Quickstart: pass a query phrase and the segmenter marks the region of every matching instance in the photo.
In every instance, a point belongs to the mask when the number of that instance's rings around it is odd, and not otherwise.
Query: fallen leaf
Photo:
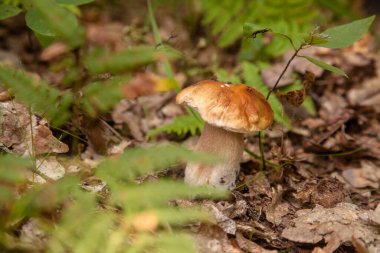
[[[38,183],[43,184],[41,183],[46,183],[46,179],[55,181],[61,178],[65,175],[65,168],[57,161],[56,157],[52,156],[49,156],[45,158],[38,158],[36,161],[36,168],[38,172],[44,176],[44,177],[41,176],[36,173],[35,173],[28,178],[32,182]]]
[[[12,101],[0,103],[1,116],[0,117],[0,143],[10,149],[17,154],[22,155],[26,155],[30,154],[37,155],[51,153],[65,153],[69,151],[69,149],[67,145],[54,137],[52,131],[46,126],[47,122],[46,120],[41,120],[38,122],[35,115],[31,115],[28,109],[23,105],[13,100]]]
[[[207,202],[207,203],[202,204],[202,208],[203,208],[210,213],[215,220],[217,225],[221,228],[223,229],[223,231],[229,234],[233,234],[233,236],[236,232],[236,224],[232,219],[227,216],[215,206],[215,204],[211,202]]]
[[[236,235],[236,240],[240,248],[246,252],[253,253],[275,253],[278,251],[274,250],[268,250],[253,242],[247,239],[239,232],[237,232]]]
[[[200,228],[195,233],[191,233],[196,240],[196,245],[199,253],[243,253],[242,251],[232,245],[228,238],[226,233],[219,227],[215,225],[210,225],[202,224]]]
[[[65,43],[61,42],[56,42],[50,45],[42,51],[40,55],[40,59],[43,61],[50,61],[55,59],[65,54],[69,50],[68,46]]]
[[[179,88],[177,82],[174,80],[169,78],[165,78],[150,72],[145,72],[137,75],[133,78],[126,84],[121,87],[123,97],[130,99],[135,99],[142,96],[148,96],[158,92],[163,92],[177,89]]]
[[[344,170],[342,173],[343,178],[351,185],[356,188],[361,188],[370,187],[376,189],[380,188],[380,171],[378,165],[377,165],[372,162],[363,160],[359,162],[361,164],[360,168],[352,168]]]
[[[312,209],[304,209],[296,212],[296,217],[293,221],[295,226],[285,228],[282,233],[282,237],[295,242],[316,244],[323,240],[328,244],[335,246],[328,250],[331,250],[331,252],[345,242],[350,242],[352,237],[354,237],[362,241],[366,246],[370,253],[375,253],[380,247],[380,231],[375,227],[380,225],[380,224],[374,225],[373,223],[376,213],[372,210],[363,210],[354,204],[346,203],[339,203],[335,208],[325,208],[318,205]]]
[[[123,30],[124,26],[123,24],[114,22],[115,23],[97,24],[88,24],[86,27],[86,36],[89,43],[99,46],[104,47],[109,47],[116,51],[118,51],[124,48],[124,45],[122,41],[123,35]]]

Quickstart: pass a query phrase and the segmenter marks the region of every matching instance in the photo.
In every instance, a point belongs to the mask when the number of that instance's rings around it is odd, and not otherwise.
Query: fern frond
[[[147,133],[147,138],[149,139],[156,136],[161,133],[174,133],[180,136],[185,135],[189,133],[192,135],[194,135],[202,131],[204,123],[201,119],[196,117],[192,114],[187,114],[189,115],[179,116],[177,117],[170,123],[161,127],[151,130]]]
[[[122,98],[121,91],[121,85],[128,82],[129,77],[117,77],[110,80],[103,82],[94,82],[87,85],[83,90],[83,95],[81,99],[81,107],[92,117],[96,117],[99,112],[106,112],[116,104]]]
[[[182,198],[192,198],[196,196],[200,197],[215,198],[220,198],[224,196],[224,192],[214,188],[206,187],[193,187],[177,181],[161,180],[153,183],[144,183],[142,186],[138,185],[130,185],[127,192],[123,191],[123,186],[119,184],[110,185],[111,189],[116,193],[111,197],[115,202],[128,209],[128,211],[140,211],[147,208],[162,207],[167,205],[167,201]],[[133,206],[129,205],[134,202]]]
[[[165,59],[170,59],[179,57],[179,53],[175,50],[168,47],[165,47],[159,50],[152,47],[145,47],[141,46],[139,47],[129,48],[119,52],[115,53],[111,52],[110,50],[98,48],[94,49],[86,56],[85,61],[86,68],[88,69],[91,74],[98,74],[108,72],[117,74],[118,73],[123,73],[141,66],[151,63],[160,58],[165,57]]]
[[[128,180],[134,180],[136,177],[146,173],[162,169],[173,165],[179,162],[188,161],[203,163],[214,163],[218,161],[216,158],[207,154],[192,152],[180,146],[174,145],[168,145],[166,146],[159,146],[144,148],[135,148],[126,150],[117,160],[113,159],[107,159],[98,166],[97,173],[100,177],[105,176],[109,178],[110,176],[121,179]]]
[[[207,155],[197,154],[176,146],[167,146],[163,147],[155,147],[144,149],[140,148],[127,150],[124,155],[114,158],[102,163],[96,173],[101,179],[106,180],[110,190],[110,196],[108,204],[121,208],[119,212],[102,211],[96,210],[95,199],[87,195],[79,196],[64,213],[60,223],[53,232],[49,248],[51,253],[72,252],[119,252],[123,250],[127,252],[178,252],[179,248],[183,252],[195,253],[193,244],[189,238],[181,233],[167,235],[159,226],[180,225],[192,220],[209,220],[209,216],[197,209],[193,208],[182,210],[168,205],[168,201],[178,198],[187,198],[195,196],[212,197],[225,197],[225,192],[214,188],[202,187],[192,187],[177,181],[159,180],[155,182],[146,182],[139,184],[128,179],[135,177],[137,172],[153,171],[181,160],[202,162],[214,160]],[[148,213],[148,220],[136,222],[136,218]],[[155,233],[145,233],[144,229],[152,229]],[[151,222],[146,228],[144,222]],[[134,176],[124,177],[126,173]]]
[[[198,252],[196,249],[194,244],[189,236],[182,233],[161,233],[157,236],[147,233],[140,236],[134,240],[130,249],[126,252],[131,253],[140,253],[144,252],[159,253],[179,253],[177,252],[186,253],[194,253]]]
[[[32,109],[33,112],[50,120],[51,123],[56,126],[64,123],[69,118],[70,114],[69,109],[73,100],[72,94],[69,92],[62,92],[55,88],[50,86],[43,81],[38,81],[33,77],[22,71],[5,66],[0,65],[0,84],[4,87],[10,90],[10,91],[17,99],[25,104]]]
[[[241,28],[245,22],[249,22],[270,27],[276,26],[276,22],[281,21],[287,26],[285,30],[293,30],[305,32],[309,30],[309,23],[317,14],[313,8],[314,0],[287,0],[279,2],[275,0],[253,1],[238,0],[234,1],[224,0],[209,0],[207,1],[202,1],[203,23],[211,26],[211,34],[219,36],[218,46],[225,47],[230,45],[240,38],[243,32]],[[305,12],[306,9],[311,11]]]

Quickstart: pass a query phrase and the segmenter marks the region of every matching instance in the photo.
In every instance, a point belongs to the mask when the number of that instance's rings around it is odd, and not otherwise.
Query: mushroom
[[[270,105],[262,94],[254,88],[241,84],[228,84],[221,82],[210,80],[206,80],[197,83],[184,89],[177,95],[176,100],[177,104],[186,104],[197,110],[205,122],[204,128],[195,149],[197,151],[210,153],[218,156],[224,158],[224,162],[216,165],[203,165],[195,163],[188,163],[185,170],[185,182],[192,185],[203,185],[208,184],[217,187],[228,189],[233,189],[235,186],[235,181],[240,168],[240,162],[244,148],[244,135],[268,128],[272,124],[274,115]]]

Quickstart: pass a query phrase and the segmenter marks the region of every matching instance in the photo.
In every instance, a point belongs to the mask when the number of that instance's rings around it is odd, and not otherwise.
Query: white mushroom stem
[[[195,149],[197,151],[213,154],[223,159],[222,164],[212,165],[206,165],[191,163],[188,164],[185,171],[185,182],[194,185],[203,185],[207,184],[222,188],[231,189],[235,187],[235,180],[240,168],[240,162],[244,148],[244,134],[229,131],[222,128],[213,126],[205,122],[205,126]]]

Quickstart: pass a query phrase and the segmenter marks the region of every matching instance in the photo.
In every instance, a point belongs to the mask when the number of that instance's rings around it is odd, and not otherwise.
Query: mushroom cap
[[[199,112],[202,118],[207,122],[212,125],[223,128],[230,131],[241,133],[250,133],[268,128],[273,123],[274,113],[266,99],[261,93],[254,88],[241,84],[228,84],[221,82],[210,80],[205,80],[197,83],[182,90],[176,97],[176,101],[179,105],[184,103],[192,107]]]

